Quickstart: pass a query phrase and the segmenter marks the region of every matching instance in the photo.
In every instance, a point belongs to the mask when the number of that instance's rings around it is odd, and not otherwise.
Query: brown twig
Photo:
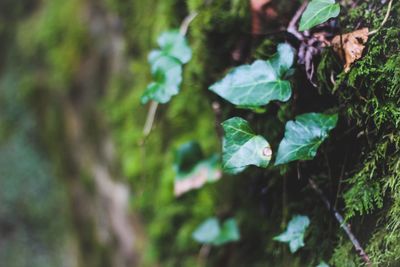
[[[304,38],[302,34],[298,31],[296,25],[305,9],[307,7],[308,1],[304,1],[291,20],[287,28],[287,32],[291,33],[292,34],[297,38],[302,41]]]
[[[387,21],[389,17],[392,6],[393,0],[390,0],[388,5],[388,9],[384,18],[380,26],[375,30],[369,32],[368,35],[370,35],[374,34],[380,30],[384,25]]]
[[[365,262],[366,266],[372,266],[371,262],[369,257],[360,244],[358,240],[354,235],[349,227],[344,220],[342,215],[337,211],[335,207],[333,207],[328,199],[324,194],[322,191],[314,181],[310,178],[309,177],[308,181],[311,187],[319,196],[324,203],[327,208],[332,212],[338,222],[345,232],[355,248],[357,252],[364,262]]]

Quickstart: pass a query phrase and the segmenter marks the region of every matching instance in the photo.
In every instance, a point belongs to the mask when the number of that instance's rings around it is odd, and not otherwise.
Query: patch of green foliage
[[[35,15],[30,17],[26,20],[20,22],[18,29],[18,34],[17,38],[20,47],[21,55],[27,59],[26,67],[30,68],[36,75],[35,77],[41,85],[45,84],[49,88],[53,90],[66,90],[72,83],[77,74],[77,70],[82,59],[85,58],[89,43],[87,38],[89,18],[85,15],[84,5],[80,4],[79,0],[66,1],[58,0],[47,0],[42,3],[41,8],[38,8]],[[51,70],[51,73],[46,73],[45,78],[37,74],[41,72],[46,72]]]
[[[378,266],[396,266],[399,262],[399,246],[400,240],[398,219],[400,215],[398,190],[400,182],[400,145],[399,128],[400,122],[399,81],[400,47],[398,41],[400,34],[399,25],[400,4],[394,3],[388,21],[376,34],[370,36],[362,58],[355,63],[348,74],[341,73],[335,86],[329,85],[329,79],[325,71],[329,68],[334,71],[338,69],[337,60],[330,54],[326,53],[319,66],[319,79],[326,89],[336,96],[350,125],[355,125],[348,133],[354,133],[354,139],[360,149],[357,157],[353,159],[352,169],[348,169],[347,179],[342,184],[344,188],[343,197],[347,220],[352,223],[353,229],[360,235],[374,264]],[[358,21],[364,26],[369,26],[371,30],[378,28],[387,10],[387,4],[383,5],[376,1],[366,1],[356,8],[349,10],[349,15],[342,23],[348,31],[354,30],[353,27]],[[357,262],[350,264],[349,253],[353,253],[350,246],[341,242],[337,246],[330,262],[336,266],[358,266]]]

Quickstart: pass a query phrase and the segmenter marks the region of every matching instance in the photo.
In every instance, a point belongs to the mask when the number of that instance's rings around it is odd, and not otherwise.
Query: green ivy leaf
[[[218,220],[214,217],[208,219],[204,222],[193,232],[192,237],[198,242],[204,244],[210,244],[216,239],[217,239],[221,231]]]
[[[329,267],[329,266],[326,262],[322,261],[315,267]]]
[[[254,165],[260,167],[267,167],[271,158],[272,152],[269,143],[261,136],[254,134],[247,121],[238,117],[234,117],[222,123],[225,133],[223,141],[223,169],[228,173],[236,174],[242,171],[249,165]]]
[[[176,30],[172,30],[174,31],[170,31],[162,33],[158,39],[158,43],[161,49],[162,50],[153,50],[149,55],[149,61],[151,64],[157,60],[161,56],[170,56],[175,58],[179,60],[183,65],[189,62],[192,56],[192,51],[188,44],[187,39]]]
[[[146,104],[149,100],[153,100],[159,103],[165,103],[169,101],[172,96],[176,95],[179,91],[179,86],[182,80],[182,67],[180,62],[173,57],[165,56],[160,56],[154,63],[151,70],[154,78],[154,82],[150,83],[142,96],[141,100],[142,104]]]
[[[217,246],[219,246],[229,242],[237,241],[240,239],[240,235],[238,227],[235,219],[231,218],[231,219],[226,220],[223,225],[221,231],[219,235],[212,243]]]
[[[308,5],[306,9],[302,15],[299,26],[299,30],[302,31],[307,30],[313,27],[326,21],[331,18],[339,16],[340,10],[340,5],[333,0],[312,0]]]
[[[310,221],[308,217],[307,216],[295,215],[288,224],[286,231],[279,235],[273,238],[275,240],[281,242],[288,243],[291,253],[295,253],[298,249],[304,246],[304,235],[306,230],[310,223]]]
[[[294,121],[290,121],[286,123],[285,131],[285,135],[279,146],[275,165],[281,164],[296,160],[309,160],[314,158],[320,145],[328,136],[329,131],[336,127],[338,116],[337,114],[329,115],[314,113],[308,113],[296,117]]]
[[[175,95],[179,92],[179,87],[182,80],[182,65],[188,62],[191,58],[192,52],[184,36],[180,34],[178,30],[174,30],[162,33],[158,39],[158,43],[161,49],[162,50],[154,50],[149,54],[148,59],[151,65],[151,70],[154,80],[153,82],[148,85],[141,99],[142,104],[146,104],[149,100],[153,100],[159,103],[166,103]]]
[[[240,239],[240,235],[239,230],[237,226],[236,220],[232,218],[226,220],[221,227],[219,222],[217,218],[213,217],[203,222],[192,234],[193,239],[200,243],[205,244],[211,244],[216,246],[220,246],[227,243],[237,241]]]
[[[294,60],[294,52],[293,48],[289,45],[285,43],[281,44],[279,44],[277,48],[277,52],[270,60],[271,63],[279,78],[280,77],[284,77],[290,69],[292,67]]]
[[[204,184],[217,181],[221,178],[221,171],[219,163],[220,157],[216,153],[209,158],[205,159],[200,146],[197,142],[191,141],[180,146],[176,152],[174,167],[176,173],[174,187],[175,196],[179,196],[193,189],[201,188]]]
[[[160,50],[152,50],[148,55],[148,62],[149,62],[151,66],[153,66],[157,60],[158,59],[163,56],[169,56],[165,54]]]
[[[241,106],[256,107],[265,105],[274,100],[287,101],[291,96],[291,86],[289,81],[283,80],[284,76],[293,64],[294,54],[293,50],[289,44],[280,44],[278,47],[278,52],[270,61],[256,60],[252,65],[244,65],[237,67],[232,70],[220,81],[212,85],[209,89],[228,101],[236,105]]]

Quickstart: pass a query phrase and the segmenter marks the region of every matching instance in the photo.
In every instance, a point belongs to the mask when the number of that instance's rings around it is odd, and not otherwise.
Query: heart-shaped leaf
[[[221,231],[220,226],[218,220],[214,217],[210,218],[205,221],[193,232],[192,237],[198,242],[204,244],[211,244],[219,235]]]
[[[294,58],[294,50],[289,44],[283,43],[284,44],[279,44],[277,48],[277,52],[270,60],[271,63],[279,78],[280,77],[284,77],[288,71],[289,71],[293,64]]]
[[[158,43],[161,49],[162,50],[154,50],[149,54],[148,59],[151,66],[151,70],[154,80],[153,82],[148,85],[140,101],[144,104],[151,100],[160,103],[166,103],[175,95],[179,92],[179,87],[182,80],[182,64],[186,63],[191,59],[192,51],[188,45],[185,37],[176,30],[162,33],[158,39]]]
[[[289,81],[283,80],[285,74],[293,64],[294,54],[293,50],[289,44],[280,44],[278,47],[278,52],[270,61],[256,60],[252,65],[244,65],[237,67],[232,70],[220,81],[212,85],[209,89],[228,101],[239,106],[256,107],[265,105],[274,100],[287,101],[291,95],[291,86]]]
[[[172,30],[174,31],[170,31],[162,33],[158,39],[158,43],[161,49],[162,50],[153,50],[149,55],[149,62],[152,64],[158,57],[167,55],[175,58],[179,60],[182,64],[186,64],[190,61],[192,54],[191,48],[189,46],[185,37],[179,33],[180,32],[176,30]]]
[[[312,0],[308,5],[306,9],[302,15],[299,26],[299,30],[302,31],[307,30],[313,27],[326,21],[331,18],[339,16],[340,10],[340,5],[334,2],[336,0]]]
[[[307,216],[295,215],[288,224],[286,231],[279,235],[275,237],[274,236],[274,240],[281,242],[288,243],[291,253],[295,253],[298,249],[304,246],[304,235],[306,230],[310,223],[310,221],[308,217]]]
[[[242,171],[249,165],[254,165],[260,167],[267,167],[271,158],[272,152],[269,144],[262,136],[256,135],[250,127],[247,121],[238,117],[234,117],[222,123],[225,133],[223,141],[223,168],[225,172],[234,174]]]
[[[296,117],[296,121],[290,121],[286,123],[285,131],[285,135],[279,146],[275,165],[281,164],[296,160],[309,160],[314,158],[320,145],[328,136],[328,132],[337,126],[338,114],[328,115],[317,113],[308,113]]]
[[[214,182],[221,178],[221,170],[219,164],[220,156],[215,154],[205,160],[200,146],[197,142],[191,141],[180,146],[176,152],[174,168],[176,173],[174,188],[175,196],[179,196],[191,190],[201,188],[205,183]]]
[[[226,220],[221,227],[219,222],[217,218],[213,217],[203,222],[193,233],[192,236],[197,242],[204,244],[209,244],[213,245],[218,246],[231,242],[237,241],[240,239],[240,235],[239,230],[237,226],[236,220],[232,218]]]
[[[151,100],[161,103],[165,103],[169,101],[172,96],[176,95],[179,91],[179,86],[182,80],[182,67],[180,62],[176,59],[172,57],[166,56],[160,56],[154,63],[151,70],[154,78],[154,82],[150,83],[146,89],[140,101],[144,104]]]
[[[222,245],[229,242],[237,241],[240,239],[240,235],[238,227],[235,219],[231,218],[231,219],[226,220],[222,226],[221,231],[219,235],[213,242],[213,244],[217,246]]]
[[[160,57],[165,56],[169,56],[165,54],[160,50],[152,50],[148,55],[148,61],[152,67],[152,69],[154,64]]]

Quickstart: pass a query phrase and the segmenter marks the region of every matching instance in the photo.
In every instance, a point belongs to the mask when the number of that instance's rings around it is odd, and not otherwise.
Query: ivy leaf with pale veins
[[[289,45],[285,43],[281,44],[279,44],[277,48],[277,52],[270,60],[271,63],[278,77],[284,77],[288,71],[289,71],[293,64],[294,60],[294,52],[293,48]]]
[[[285,131],[285,135],[279,146],[275,165],[283,164],[295,160],[309,160],[314,158],[320,145],[328,136],[328,132],[334,128],[335,128],[338,120],[338,114],[328,115],[317,113],[308,113],[296,117],[294,121],[290,121],[286,123]]]
[[[223,141],[223,168],[225,172],[235,174],[241,172],[249,165],[253,165],[264,168],[268,166],[272,154],[271,149],[269,144],[262,136],[256,135],[250,127],[247,121],[238,117],[234,117],[222,123],[223,128],[225,133]]]
[[[307,30],[326,21],[331,18],[339,16],[340,11],[340,5],[333,0],[312,0],[308,5],[306,9],[302,15],[299,26],[299,30],[302,31]]]
[[[293,48],[288,44],[280,44],[276,55],[270,61],[256,60],[252,65],[243,65],[235,68],[228,73],[223,79],[212,85],[209,89],[228,101],[238,106],[257,107],[265,105],[274,100],[287,101],[291,96],[291,86],[289,81],[282,79],[293,63],[294,55]]]
[[[183,65],[189,62],[192,56],[192,51],[188,44],[187,40],[186,40],[185,36],[181,35],[177,29],[172,31],[165,32],[160,35],[157,41],[161,49],[162,50],[154,50],[150,53],[148,58],[150,63],[152,64],[161,56],[165,56],[165,55],[173,57],[179,60]]]
[[[142,96],[141,100],[142,104],[146,104],[149,100],[153,100],[159,103],[165,103],[169,101],[172,96],[176,95],[179,91],[179,86],[182,80],[182,67],[180,62],[176,59],[172,57],[166,56],[161,56],[156,60],[152,66],[151,71],[154,78],[154,82],[150,83]]]
[[[300,215],[295,215],[288,224],[286,231],[279,235],[273,238],[273,240],[281,242],[288,243],[291,253],[295,253],[298,249],[304,246],[304,235],[306,230],[310,223],[309,217]]]

